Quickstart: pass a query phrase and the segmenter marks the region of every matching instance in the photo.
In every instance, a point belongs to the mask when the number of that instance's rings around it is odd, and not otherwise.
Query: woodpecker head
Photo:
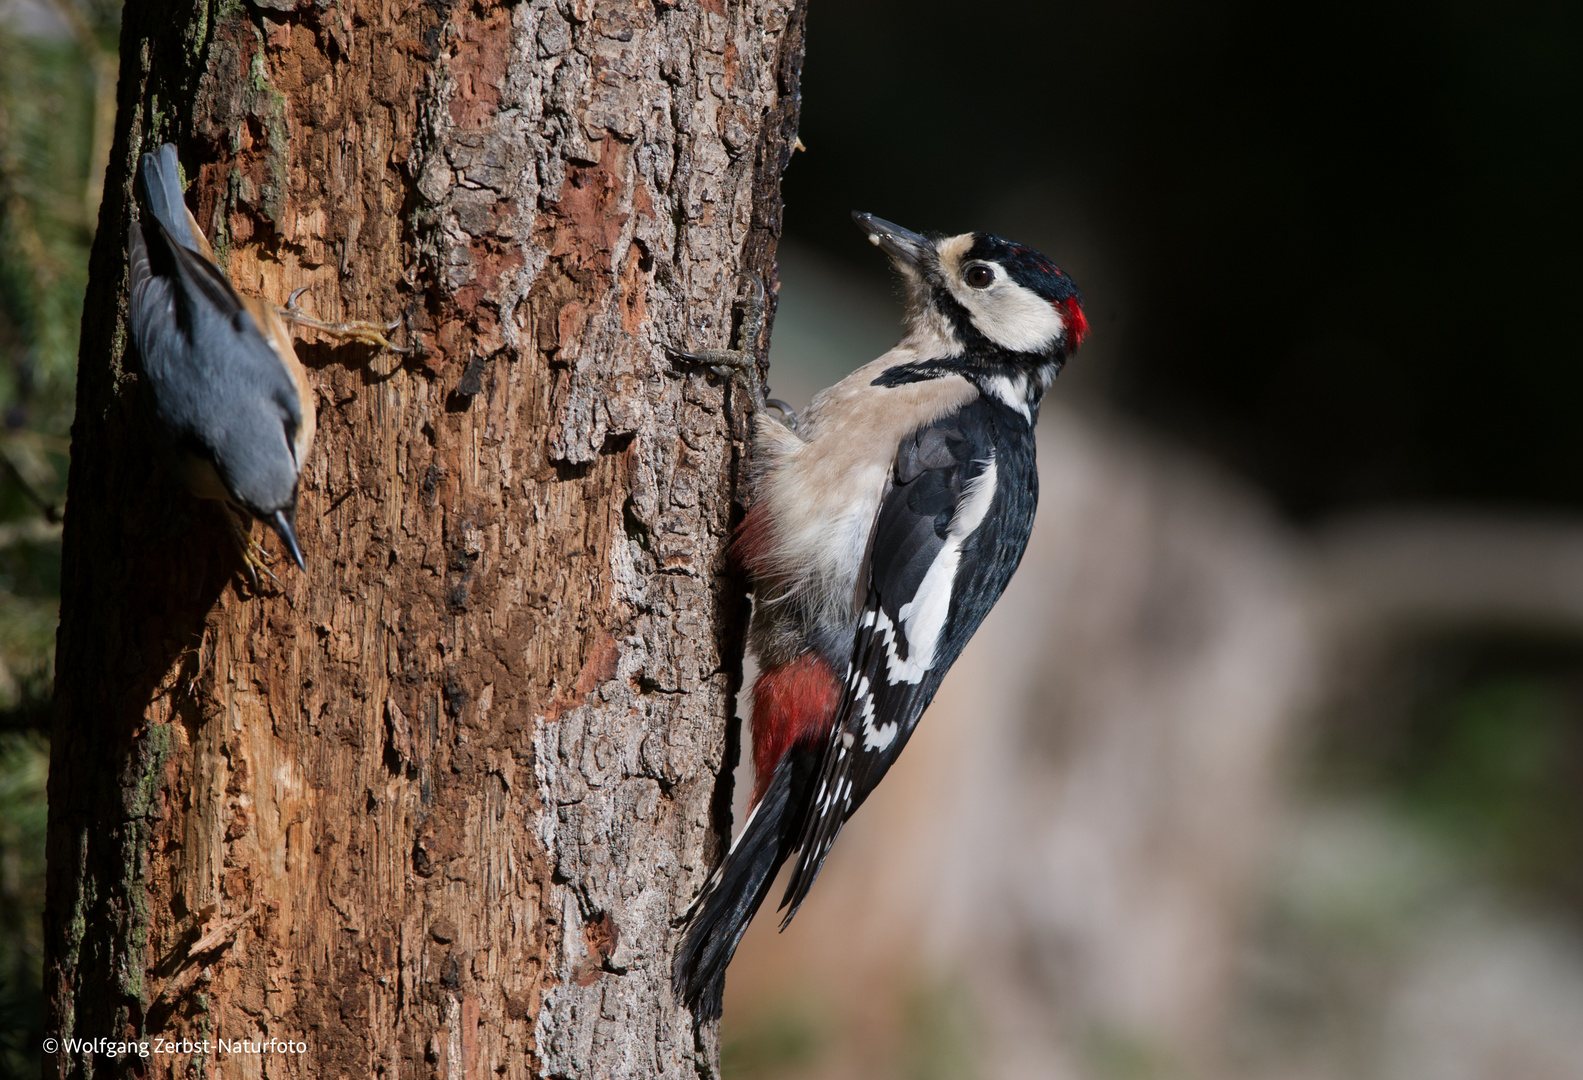
[[[938,239],[920,235],[868,214],[853,213],[854,220],[874,244],[889,254],[905,281],[908,293],[907,333],[903,343],[934,359],[960,358],[970,363],[1033,368],[1050,379],[1081,342],[1089,327],[1082,310],[1080,293],[1069,277],[1037,251],[991,234],[973,232]]]

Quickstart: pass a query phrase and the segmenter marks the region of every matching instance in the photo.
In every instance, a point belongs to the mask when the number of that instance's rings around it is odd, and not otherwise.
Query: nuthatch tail
[[[315,434],[315,408],[308,380],[277,310],[268,303],[239,295],[215,262],[213,252],[184,202],[175,146],[165,143],[153,154],[142,154],[139,191],[151,221],[129,225],[130,313],[132,331],[153,396],[155,418],[175,453],[182,479],[196,496],[222,500],[273,526],[300,568],[306,569],[294,526],[298,479]]]

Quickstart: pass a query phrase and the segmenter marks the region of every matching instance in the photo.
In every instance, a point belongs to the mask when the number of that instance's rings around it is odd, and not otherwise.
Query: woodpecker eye
[[[965,280],[971,287],[981,289],[990,285],[995,279],[995,271],[990,267],[981,263],[977,263],[968,267],[964,275]]]

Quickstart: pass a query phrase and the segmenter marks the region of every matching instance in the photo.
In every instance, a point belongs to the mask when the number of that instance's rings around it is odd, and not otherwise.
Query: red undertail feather
[[[758,676],[753,689],[752,735],[755,781],[752,801],[756,805],[763,795],[780,759],[793,745],[802,740],[822,738],[828,733],[841,693],[840,681],[825,661],[808,652],[787,663],[763,672]]]

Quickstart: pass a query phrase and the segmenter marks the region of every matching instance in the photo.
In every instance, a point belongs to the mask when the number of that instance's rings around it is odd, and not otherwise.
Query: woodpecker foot
[[[762,279],[757,275],[751,275],[752,290],[743,302],[743,319],[739,333],[738,349],[689,351],[667,346],[667,352],[675,359],[712,368],[719,374],[738,373],[746,381],[756,412],[772,407],[792,415],[795,428],[795,415],[781,403],[768,400],[759,372],[757,345],[764,324],[766,294]]]
[[[773,398],[767,398],[764,403],[768,407],[775,410],[781,414],[782,423],[794,432],[797,431],[799,422],[797,413],[788,403],[782,400]]]
[[[325,322],[307,315],[297,307],[296,300],[309,287],[305,286],[292,291],[285,306],[277,309],[283,317],[295,324],[305,326],[330,336],[376,346],[395,353],[405,355],[412,355],[412,349],[394,344],[387,335],[394,332],[401,324],[400,320],[385,324],[381,324],[358,320],[336,323]]]
[[[271,557],[252,535],[251,516],[238,517],[239,512],[228,504],[222,506],[234,544],[243,560],[244,570],[255,593],[262,595],[263,591],[260,574],[267,576],[283,592],[284,586],[268,567]]]

